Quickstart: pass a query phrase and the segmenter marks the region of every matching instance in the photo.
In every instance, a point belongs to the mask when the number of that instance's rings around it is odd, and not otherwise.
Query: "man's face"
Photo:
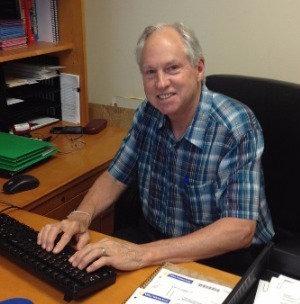
[[[200,83],[204,72],[204,63],[201,59],[197,67],[191,65],[184,50],[184,45],[179,34],[173,28],[165,28],[152,34],[147,40],[142,53],[141,62],[141,66],[144,88],[146,96],[150,103],[162,113],[168,116],[171,120],[173,119],[193,116],[200,97],[201,87]]]

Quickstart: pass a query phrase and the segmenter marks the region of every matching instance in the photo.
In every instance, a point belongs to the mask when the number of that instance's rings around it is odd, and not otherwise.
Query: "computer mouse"
[[[25,298],[13,298],[5,300],[4,300],[0,302],[2,304],[32,304],[34,303],[30,300]]]
[[[13,177],[9,180],[3,185],[3,192],[7,194],[13,194],[33,189],[39,186],[39,180],[35,177],[31,175],[18,175]]]

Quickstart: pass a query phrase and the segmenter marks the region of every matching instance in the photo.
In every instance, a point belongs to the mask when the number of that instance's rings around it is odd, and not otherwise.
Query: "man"
[[[109,168],[93,185],[76,211],[59,223],[45,226],[38,235],[38,243],[48,251],[59,252],[75,235],[78,250],[70,259],[72,265],[81,269],[89,265],[86,271],[92,271],[106,264],[122,270],[131,270],[166,262],[200,261],[236,273],[235,263],[247,267],[263,245],[271,239],[274,233],[269,210],[266,204],[261,163],[263,148],[262,130],[253,114],[246,106],[225,96],[209,91],[204,84],[204,60],[200,45],[193,32],[182,24],[160,24],[147,27],[138,41],[136,55],[142,76],[146,99],[136,112],[132,127]],[[89,236],[87,229],[92,219],[116,201],[131,182],[138,183],[148,242],[143,244],[107,239],[88,244]],[[54,240],[60,232],[64,232],[59,242],[54,247]]]

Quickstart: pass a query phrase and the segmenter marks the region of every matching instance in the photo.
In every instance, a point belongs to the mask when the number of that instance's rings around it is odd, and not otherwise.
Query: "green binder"
[[[56,146],[52,143],[44,141],[21,136],[14,135],[2,132],[0,132],[0,169],[7,171],[10,171],[15,173],[25,169],[30,166],[36,163],[48,158],[52,155],[58,152]]]

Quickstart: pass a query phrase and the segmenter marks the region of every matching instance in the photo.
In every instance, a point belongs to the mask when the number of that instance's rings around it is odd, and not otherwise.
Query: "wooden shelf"
[[[6,62],[43,55],[55,55],[59,60],[59,65],[64,67],[63,72],[80,76],[79,77],[79,84],[80,90],[79,94],[80,108],[80,123],[84,125],[89,121],[88,104],[88,99],[86,62],[85,15],[84,4],[85,0],[57,0],[58,10],[59,38],[60,43],[56,44],[47,42],[38,41],[28,45],[28,46],[8,50],[0,51],[0,120],[6,121],[6,118],[2,119],[7,111],[7,105],[6,101],[7,95],[5,86],[3,84],[5,80],[4,77],[5,75],[2,66]]]
[[[73,43],[64,43],[56,44],[45,42],[35,42],[35,43],[22,47],[8,50],[0,51],[0,63],[1,63],[13,60],[27,58],[29,57],[41,55],[54,53],[64,51],[72,51],[74,48]]]

